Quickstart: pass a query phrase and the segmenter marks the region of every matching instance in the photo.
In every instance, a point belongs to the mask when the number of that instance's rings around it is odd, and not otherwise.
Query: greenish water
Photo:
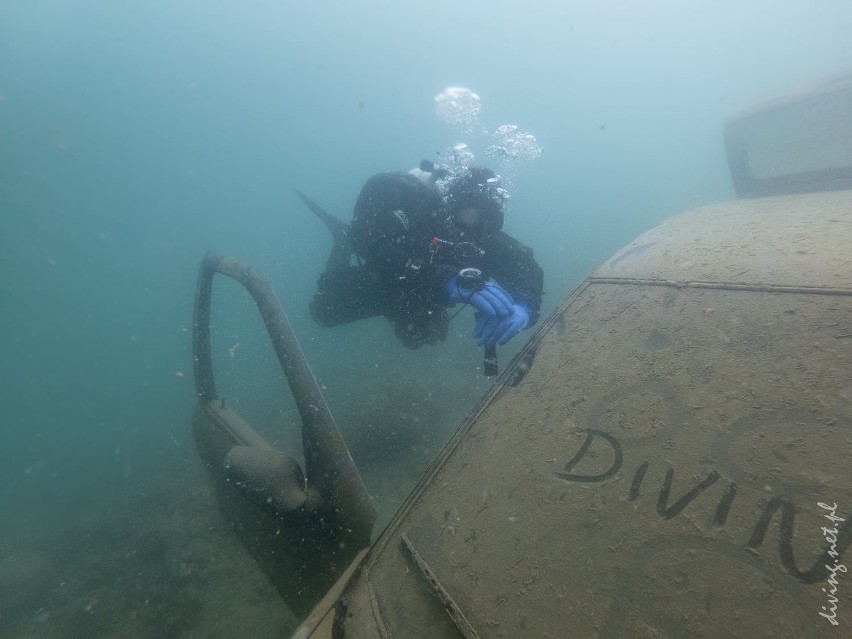
[[[330,244],[326,232],[293,195],[297,187],[343,218],[349,215],[361,184],[375,171],[413,168],[421,158],[439,159],[461,136],[435,115],[433,97],[450,85],[468,86],[482,97],[481,125],[489,131],[509,122],[533,133],[545,151],[539,159],[516,166],[506,230],[534,248],[546,274],[546,314],[594,267],[643,230],[681,209],[733,197],[720,134],[725,117],[757,98],[852,67],[848,36],[852,10],[846,2],[643,3],[381,2],[74,2],[12,0],[0,4],[0,431],[0,633],[3,637],[184,636],[282,636],[295,623],[221,520],[189,435],[194,400],[190,337],[192,303],[198,262],[207,249],[235,255],[265,271],[274,284],[380,509],[380,526],[486,388],[468,312],[455,319],[447,343],[411,353],[398,344],[384,319],[327,330],[312,324],[306,308]],[[228,282],[216,286],[214,349],[223,394],[271,440],[298,455],[298,418],[250,299]],[[487,136],[466,139],[483,162]],[[521,344],[518,339],[501,355],[504,363]]]

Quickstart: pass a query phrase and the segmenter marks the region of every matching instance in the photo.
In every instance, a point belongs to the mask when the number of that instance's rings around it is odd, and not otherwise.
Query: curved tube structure
[[[210,253],[203,258],[199,272],[194,311],[193,336],[194,373],[199,403],[193,421],[196,442],[202,457],[216,480],[220,505],[246,547],[265,570],[296,614],[306,613],[360,549],[368,546],[376,511],[284,311],[263,273],[233,258]],[[301,415],[305,473],[294,459],[276,450],[219,399],[214,382],[210,340],[212,283],[217,272],[241,283],[252,296],[258,308]]]

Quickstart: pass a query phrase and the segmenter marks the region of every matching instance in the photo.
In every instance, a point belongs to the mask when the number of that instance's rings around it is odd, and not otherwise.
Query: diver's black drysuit
[[[375,175],[367,181],[356,202],[353,220],[345,232],[338,235],[325,271],[319,278],[315,295],[310,305],[311,315],[320,325],[331,326],[380,315],[387,317],[401,341],[409,348],[417,348],[425,343],[433,344],[446,338],[449,322],[448,307],[452,305],[446,290],[446,282],[462,268],[476,267],[531,310],[528,327],[537,322],[543,289],[543,271],[534,259],[532,250],[500,230],[503,222],[502,212],[488,217],[477,231],[463,231],[449,216],[436,189],[409,173],[392,172]],[[358,264],[351,263],[353,252]]]

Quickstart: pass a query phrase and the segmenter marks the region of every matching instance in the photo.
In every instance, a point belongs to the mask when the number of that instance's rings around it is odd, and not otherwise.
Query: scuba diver
[[[352,221],[348,224],[328,213],[302,193],[296,192],[313,212],[326,224],[334,238],[334,245],[310,306],[312,318],[322,326],[332,326],[379,315],[387,317],[404,346],[412,349],[446,339],[450,317],[447,309],[457,304],[469,304],[475,308],[474,338],[486,349],[486,370],[490,353],[494,358],[492,376],[497,371],[495,346],[505,344],[520,331],[537,323],[543,288],[543,271],[534,259],[532,250],[503,232],[505,191],[499,187],[499,178],[489,169],[477,166],[449,171],[424,160],[418,169],[407,172],[387,172],[370,177],[357,199]]]

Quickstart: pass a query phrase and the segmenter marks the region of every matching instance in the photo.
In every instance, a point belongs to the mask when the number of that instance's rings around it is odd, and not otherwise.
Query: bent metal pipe
[[[204,405],[217,399],[213,374],[210,344],[210,309],[214,273],[220,273],[237,281],[245,287],[252,296],[264,322],[279,361],[288,381],[302,419],[302,437],[308,486],[315,489],[336,515],[336,526],[339,533],[364,547],[368,544],[376,512],[345,443],[286,315],[270,283],[260,271],[231,257],[208,252],[200,266],[195,302],[193,330],[193,350],[196,386],[199,402]]]

